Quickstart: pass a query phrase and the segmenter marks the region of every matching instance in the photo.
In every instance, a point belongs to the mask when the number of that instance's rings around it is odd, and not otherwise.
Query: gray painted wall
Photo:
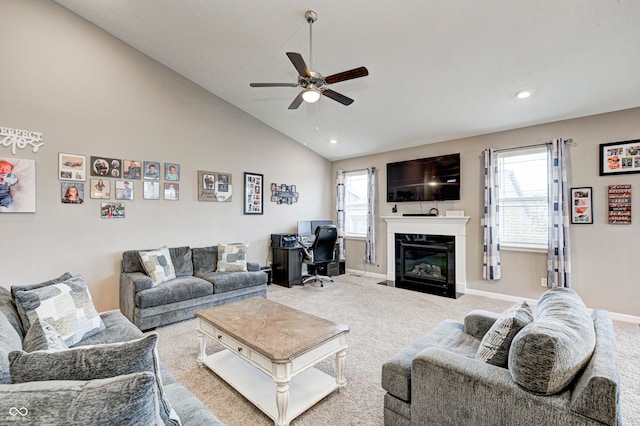
[[[240,241],[249,243],[250,258],[264,264],[269,260],[270,234],[295,231],[298,218],[331,217],[330,202],[333,189],[329,162],[102,31],[48,0],[3,0],[0,4],[2,52],[0,63],[0,126],[42,132],[45,144],[37,153],[22,148],[13,157],[10,147],[0,147],[0,156],[36,160],[37,213],[0,213],[0,226],[4,242],[0,258],[0,286],[45,281],[66,271],[85,275],[98,310],[118,308],[119,259],[123,250],[185,245],[198,246]],[[180,201],[142,200],[142,181],[135,181],[135,200],[126,202],[126,219],[100,219],[100,200],[86,198],[83,205],[63,205],[60,201],[60,182],[58,178],[58,152],[181,164]],[[295,184],[301,195],[298,205],[280,205],[264,200],[264,215],[243,215],[242,192],[243,172],[264,173],[266,196],[270,193],[270,182]],[[230,203],[198,202],[196,186],[198,170],[231,172],[235,191]]]
[[[640,108],[628,110],[474,137],[334,162],[332,166],[332,175],[338,170],[353,170],[375,165],[379,171],[379,217],[392,215],[393,203],[386,203],[386,163],[410,159],[461,152],[461,201],[440,202],[438,208],[443,215],[446,210],[464,210],[466,216],[471,217],[467,227],[467,285],[469,289],[535,299],[545,290],[540,284],[540,278],[546,276],[546,254],[509,251],[502,251],[502,266],[503,278],[499,281],[483,281],[482,276],[482,230],[480,226],[483,198],[483,162],[481,154],[486,147],[503,148],[542,143],[557,137],[572,138],[577,146],[569,148],[572,166],[571,180],[574,187],[593,186],[594,225],[572,225],[571,232],[573,255],[573,286],[590,308],[603,308],[621,314],[640,316],[640,288],[634,266],[640,251],[640,240],[638,208],[634,207],[633,223],[629,225],[608,225],[607,220],[607,185],[632,184],[633,206],[640,196],[640,174],[599,177],[598,152],[599,144],[640,138]],[[356,240],[346,240],[347,268],[386,274],[386,223],[379,219],[377,227],[377,266],[363,264],[364,242]],[[398,203],[398,214],[421,211],[420,203]],[[435,206],[435,202],[423,202],[422,208],[423,213]]]

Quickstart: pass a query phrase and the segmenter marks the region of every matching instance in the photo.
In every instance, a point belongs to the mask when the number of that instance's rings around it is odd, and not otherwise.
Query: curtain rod
[[[515,147],[500,149],[495,149],[494,152],[500,152],[514,150],[530,148],[536,147],[545,146],[549,144],[549,142],[545,142],[545,143],[534,144],[523,146]],[[573,138],[569,138],[564,140],[564,143],[572,146],[576,146],[578,144],[573,143]]]

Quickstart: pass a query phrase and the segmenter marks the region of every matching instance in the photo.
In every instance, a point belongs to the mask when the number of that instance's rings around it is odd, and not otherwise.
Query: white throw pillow
[[[219,244],[218,249],[217,272],[247,272],[247,256],[248,244]]]
[[[152,280],[154,286],[169,280],[176,278],[175,269],[167,246],[164,246],[159,249],[147,251],[140,251],[139,254],[142,265],[148,275]]]

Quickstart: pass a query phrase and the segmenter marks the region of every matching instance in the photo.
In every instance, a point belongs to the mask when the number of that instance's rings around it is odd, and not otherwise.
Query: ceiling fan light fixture
[[[317,91],[319,90],[312,88],[310,88],[303,91],[302,96],[305,102],[310,103],[314,103],[318,101],[321,95],[320,91]]]

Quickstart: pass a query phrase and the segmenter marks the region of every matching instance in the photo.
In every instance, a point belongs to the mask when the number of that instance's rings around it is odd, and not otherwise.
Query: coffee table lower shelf
[[[276,400],[276,384],[273,379],[236,355],[225,349],[207,357],[203,360],[204,364],[277,423],[278,411]],[[315,368],[311,367],[294,376],[289,383],[289,395],[286,416],[286,425],[288,423],[338,388],[335,378]]]

